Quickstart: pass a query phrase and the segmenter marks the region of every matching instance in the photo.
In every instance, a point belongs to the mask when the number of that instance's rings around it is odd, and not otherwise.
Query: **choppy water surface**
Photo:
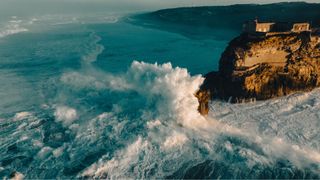
[[[197,111],[198,102],[194,95],[204,79],[198,74],[217,69],[218,60],[229,39],[191,39],[181,35],[132,25],[121,20],[122,15],[98,14],[89,16],[64,15],[47,15],[39,17],[9,17],[1,22],[0,37],[0,177],[9,177],[14,171],[27,178],[80,178],[84,177],[109,178],[320,178],[320,138],[319,134],[320,122],[320,94],[319,89],[309,93],[301,93],[273,100],[243,104],[233,104],[215,101],[211,103],[211,111],[208,117],[201,116]]]

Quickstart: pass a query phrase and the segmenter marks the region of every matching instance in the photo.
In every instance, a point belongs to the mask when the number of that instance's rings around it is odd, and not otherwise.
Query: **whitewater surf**
[[[197,111],[199,104],[195,94],[205,79],[201,74],[218,68],[218,60],[233,33],[228,29],[216,31],[225,35],[218,38],[193,38],[182,33],[170,32],[143,26],[138,26],[127,22],[128,13],[107,13],[84,8],[88,14],[81,12],[48,14],[21,16],[14,14],[2,16],[0,33],[0,178],[51,179],[96,178],[121,179],[128,178],[141,179],[186,178],[235,179],[244,178],[319,178],[320,170],[320,147],[319,124],[320,90],[315,90],[308,93],[298,93],[285,97],[264,101],[236,104],[215,100],[210,103],[210,112],[208,116],[203,116]]]

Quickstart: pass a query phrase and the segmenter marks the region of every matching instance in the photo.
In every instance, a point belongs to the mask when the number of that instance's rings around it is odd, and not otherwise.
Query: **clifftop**
[[[231,100],[231,102],[238,102],[247,101],[253,99],[262,100],[285,95],[298,91],[308,91],[320,86],[320,35],[316,32],[303,32],[301,33],[294,33],[269,36],[251,36],[245,33],[231,41],[221,57],[219,64],[219,72],[209,72],[205,77],[205,81],[198,93],[203,96],[203,94],[210,94],[209,99],[219,98],[217,99]],[[205,115],[208,111],[205,107],[208,100],[203,98],[198,98],[201,104],[200,111]]]

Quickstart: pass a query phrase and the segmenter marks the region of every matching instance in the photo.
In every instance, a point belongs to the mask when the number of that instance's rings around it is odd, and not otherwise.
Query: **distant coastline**
[[[320,26],[320,3],[292,2],[281,2],[283,3],[263,4],[241,4],[225,6],[212,6],[190,7],[185,7],[159,10],[154,12],[133,15],[128,22],[136,25],[153,28],[176,33],[179,33],[190,38],[204,38],[225,39],[230,40],[237,36],[242,30],[242,26],[245,21],[259,18],[259,20],[266,21],[270,20],[280,22],[284,22],[307,21]],[[227,29],[229,33],[224,33]],[[218,32],[220,28],[222,32]]]

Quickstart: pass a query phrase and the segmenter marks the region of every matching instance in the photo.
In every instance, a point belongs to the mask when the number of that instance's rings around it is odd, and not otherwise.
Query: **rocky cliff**
[[[309,91],[316,87],[320,87],[320,38],[319,33],[313,32],[314,33],[305,32],[297,34],[293,33],[285,34],[278,34],[267,36],[255,36],[243,34],[231,41],[221,57],[219,64],[219,72],[211,72],[205,75],[205,81],[197,95],[200,103],[199,110],[202,114],[208,114],[208,103],[210,99],[219,99],[228,100],[232,102],[242,102],[254,99],[259,100],[263,100],[288,94],[299,91]]]

